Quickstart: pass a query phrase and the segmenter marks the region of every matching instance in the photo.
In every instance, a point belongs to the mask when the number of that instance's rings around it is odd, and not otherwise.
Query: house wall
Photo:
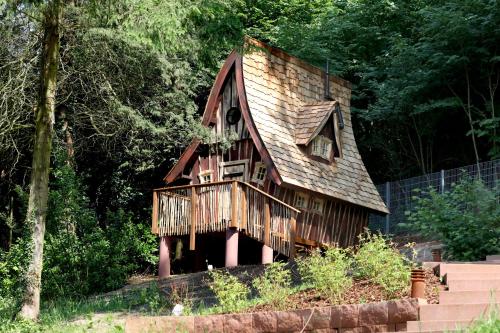
[[[368,224],[368,210],[362,207],[350,204],[336,200],[330,197],[320,195],[316,192],[280,186],[275,188],[273,195],[279,199],[291,205],[295,205],[297,192],[307,196],[307,203],[306,207],[302,209],[297,219],[297,236],[303,239],[305,244],[309,243],[305,240],[311,240],[323,244],[337,244],[343,247],[354,245],[357,241],[357,237]],[[312,204],[315,198],[323,201],[322,213],[313,210]]]
[[[307,205],[297,219],[297,236],[305,243],[311,245],[318,243],[330,244],[336,243],[342,246],[347,246],[355,243],[357,235],[367,226],[368,218],[368,212],[364,208],[336,200],[330,197],[300,188],[278,186],[266,175],[265,181],[260,184],[252,181],[257,162],[262,162],[261,155],[250,137],[245,123],[242,117],[236,125],[229,125],[226,120],[226,113],[230,108],[240,106],[236,91],[234,71],[226,81],[216,109],[211,119],[210,125],[212,129],[212,134],[215,139],[210,145],[201,145],[191,161],[187,165],[184,172],[191,180],[192,185],[200,183],[200,176],[207,171],[212,171],[212,181],[219,181],[230,178],[223,178],[221,165],[245,161],[246,169],[242,179],[263,190],[272,194],[279,199],[295,207],[296,193],[298,192],[306,194],[308,198]],[[236,134],[237,138],[228,150],[223,151],[217,141],[229,130]],[[334,139],[334,131],[331,119],[320,133]],[[313,199],[321,199],[323,203],[322,212],[313,211],[312,206]]]

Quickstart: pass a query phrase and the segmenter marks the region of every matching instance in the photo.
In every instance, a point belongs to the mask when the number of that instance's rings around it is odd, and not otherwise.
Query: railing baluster
[[[196,188],[193,187],[191,190],[191,219],[190,238],[190,242],[189,249],[191,250],[195,250],[195,239],[196,227],[197,207],[197,197]]]

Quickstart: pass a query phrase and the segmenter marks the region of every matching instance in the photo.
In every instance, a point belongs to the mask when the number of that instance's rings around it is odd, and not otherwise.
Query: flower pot
[[[413,269],[411,272],[411,297],[414,298],[425,298],[425,271],[422,269]]]
[[[434,262],[441,262],[442,258],[441,260],[441,249],[434,249],[432,250],[431,251],[431,252],[433,259]]]

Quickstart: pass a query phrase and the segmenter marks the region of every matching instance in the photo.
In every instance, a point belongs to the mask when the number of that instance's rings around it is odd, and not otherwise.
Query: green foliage
[[[388,297],[393,297],[409,287],[410,277],[410,265],[402,254],[397,250],[392,242],[385,239],[379,234],[371,234],[367,232],[360,236],[360,244],[354,256],[355,264],[354,272],[359,277],[366,278],[381,286]]]
[[[47,218],[47,231],[45,237],[44,259],[42,275],[42,295],[44,299],[53,299],[61,297],[79,297],[122,287],[130,274],[142,267],[156,263],[157,244],[155,236],[151,234],[149,228],[135,220],[131,214],[123,211],[109,212],[100,223],[90,206],[80,179],[75,173],[73,168],[65,162],[64,155],[57,153],[56,164],[51,182],[51,191],[49,197],[49,212]],[[7,252],[0,251],[0,296],[15,300],[11,306],[16,307],[23,288],[23,273],[27,263],[27,252],[29,247],[24,237],[20,237]]]
[[[237,312],[241,310],[248,305],[248,296],[250,291],[247,286],[238,280],[238,278],[224,271],[214,271],[209,272],[213,282],[210,284],[210,288],[215,294],[222,312],[226,313]]]
[[[340,302],[343,294],[352,284],[352,279],[348,274],[352,261],[349,255],[349,250],[331,247],[327,249],[323,255],[320,251],[315,251],[309,256],[305,258],[297,260],[299,271],[304,281],[312,287],[320,292],[322,296],[326,297],[332,302],[336,303]]]
[[[286,268],[286,264],[281,262],[274,262],[266,267],[263,275],[255,278],[252,282],[253,287],[257,290],[262,302],[271,304],[276,310],[284,310],[287,305],[287,298],[293,291],[291,287],[291,272]]]
[[[487,313],[480,316],[480,318],[475,320],[470,327],[465,330],[460,330],[457,332],[480,333],[500,333],[500,315],[498,305],[492,304],[490,308]]]
[[[456,260],[484,260],[486,255],[500,252],[500,206],[498,202],[500,187],[490,190],[480,181],[462,180],[452,186],[451,190],[444,193],[439,193],[432,188],[425,192],[425,197],[417,198],[414,210],[409,213],[408,226],[426,238],[438,240],[443,243],[446,257]]]

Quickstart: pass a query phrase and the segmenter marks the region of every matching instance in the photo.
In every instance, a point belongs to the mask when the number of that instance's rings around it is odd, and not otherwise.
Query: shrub
[[[463,180],[453,186],[449,192],[439,193],[432,188],[427,191],[425,197],[416,199],[416,207],[409,215],[409,222],[407,226],[428,239],[441,241],[444,246],[445,257],[457,260],[471,261],[484,259],[486,255],[500,252],[500,207],[498,200],[500,193],[500,187],[490,190],[480,181]]]
[[[214,292],[221,308],[222,312],[226,313],[239,311],[247,305],[248,300],[249,288],[244,284],[238,280],[238,278],[224,271],[210,271],[210,276],[213,280],[209,288]]]
[[[355,272],[356,276],[369,279],[381,286],[388,297],[394,297],[400,292],[408,288],[410,279],[410,265],[406,258],[397,250],[392,242],[386,240],[379,234],[371,234],[367,232],[359,236],[360,242],[358,249],[354,256],[356,266]]]
[[[285,309],[287,302],[287,297],[292,293],[291,282],[291,274],[289,270],[285,268],[285,263],[275,262],[266,267],[264,274],[254,279],[252,282],[253,287],[257,290],[262,301],[271,304],[275,308],[279,310]]]
[[[298,268],[303,280],[313,288],[319,291],[332,302],[337,303],[340,301],[343,294],[352,284],[352,278],[348,275],[348,271],[351,265],[352,261],[349,255],[349,250],[331,247],[327,249],[324,255],[318,250],[314,251],[311,255],[303,259],[297,259]]]

